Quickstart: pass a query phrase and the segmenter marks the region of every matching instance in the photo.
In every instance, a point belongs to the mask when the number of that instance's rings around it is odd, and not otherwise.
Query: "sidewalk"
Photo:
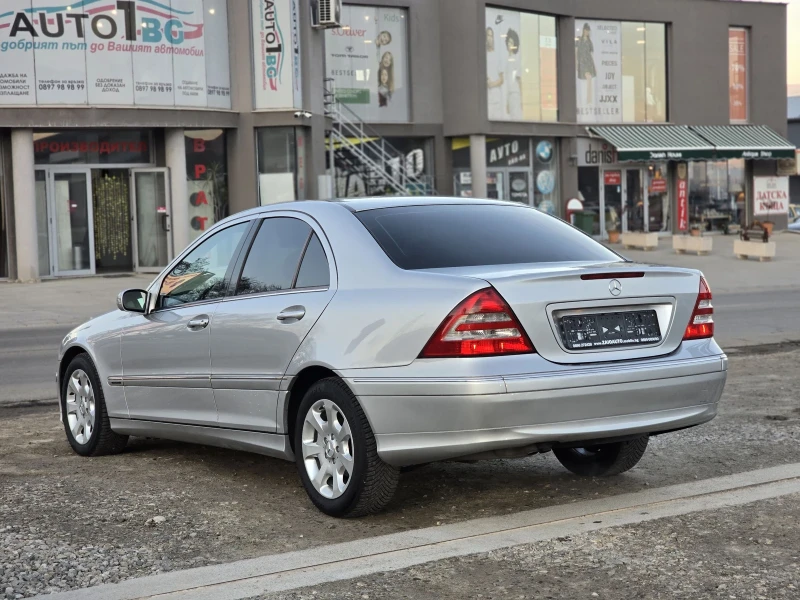
[[[75,326],[90,318],[115,309],[117,294],[124,289],[148,287],[153,275],[124,276],[81,278],[47,281],[37,284],[0,284],[0,331],[53,326]],[[800,287],[800,234],[781,233],[774,237],[777,247],[777,258],[770,262],[746,261],[735,258],[732,249],[735,236],[714,236],[714,252],[708,256],[678,255],[671,248],[671,238],[663,238],[658,249],[650,251],[626,250],[619,245],[611,246],[615,251],[637,262],[694,268],[703,271],[714,293],[739,292]]]
[[[0,283],[0,331],[48,327],[74,327],[91,318],[116,309],[116,297],[122,290],[136,288],[145,288],[153,281],[154,275],[141,275],[98,277],[89,277],[55,280],[32,284]]]
[[[619,244],[608,246],[627,258],[639,262],[693,268],[701,270],[707,278],[713,293],[743,292],[773,289],[800,287],[800,235],[786,232],[775,234],[772,240],[776,243],[776,258],[771,261],[741,260],[733,255],[733,242],[739,237],[735,235],[713,235],[713,252],[705,257],[689,254],[678,255],[672,248],[672,237],[661,238],[658,249],[650,251],[626,250]]]

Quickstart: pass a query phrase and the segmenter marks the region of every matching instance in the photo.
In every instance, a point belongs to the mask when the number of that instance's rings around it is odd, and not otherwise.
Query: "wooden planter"
[[[650,250],[658,247],[658,233],[656,232],[649,233],[637,232],[627,232],[622,234],[622,243],[626,249],[633,248],[639,248],[645,250]]]
[[[614,244],[619,243],[620,237],[620,233],[617,231],[609,231],[608,234],[609,239],[609,243]]]
[[[774,258],[776,254],[776,246],[775,242],[769,242],[734,240],[734,255],[741,259],[756,258],[763,262]]]
[[[680,235],[676,235],[672,237],[673,243],[673,248],[679,255],[687,252],[696,253],[700,256],[712,252],[713,242],[713,237],[703,237]]]

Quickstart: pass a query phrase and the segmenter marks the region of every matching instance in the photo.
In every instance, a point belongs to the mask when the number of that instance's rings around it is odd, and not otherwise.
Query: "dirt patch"
[[[306,600],[390,598],[458,600],[507,598],[526,599],[594,598],[612,600],[623,598],[638,599],[795,599],[800,597],[800,494],[739,507],[675,517],[487,553],[431,563],[408,569],[291,592],[260,597],[260,600]]]
[[[308,500],[296,474],[294,464],[245,453],[140,438],[132,440],[124,455],[86,460],[72,453],[54,407],[0,408],[0,581],[26,595],[61,589],[69,589],[151,573],[275,553],[423,527],[618,494],[798,461],[800,442],[800,351],[749,352],[731,355],[729,381],[717,419],[706,425],[653,439],[641,465],[624,476],[608,479],[582,479],[565,472],[550,454],[512,461],[499,460],[470,464],[447,463],[427,466],[402,475],[397,495],[384,513],[364,519],[344,521],[331,519],[318,512]]]

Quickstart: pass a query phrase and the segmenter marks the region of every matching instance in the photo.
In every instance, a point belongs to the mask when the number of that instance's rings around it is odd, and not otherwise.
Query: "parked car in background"
[[[129,436],[147,436],[247,450],[294,461],[312,503],[331,516],[355,516],[379,511],[391,499],[402,467],[444,460],[513,458],[551,451],[568,470],[584,476],[618,475],[638,464],[651,437],[698,425],[714,418],[726,379],[727,358],[715,342],[711,289],[697,270],[631,263],[556,217],[513,203],[452,198],[382,198],[334,202],[298,202],[255,209],[224,219],[185,250],[145,289],[120,293],[117,310],[81,325],[64,338],[59,354],[58,379],[61,415],[69,443],[79,455],[92,456],[122,452]]]

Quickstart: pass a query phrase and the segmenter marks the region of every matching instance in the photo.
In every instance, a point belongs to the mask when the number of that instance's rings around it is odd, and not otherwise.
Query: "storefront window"
[[[530,13],[486,7],[486,43],[488,116],[491,121],[558,121],[556,18]]]
[[[647,165],[648,228],[648,232],[671,232],[671,220],[670,199],[668,181],[668,167],[666,162]]]
[[[394,193],[388,186],[384,173],[390,175],[396,182],[406,182],[406,190],[409,195],[423,195],[430,194],[434,188],[433,157],[433,141],[428,138],[414,138],[387,137],[383,138],[366,138],[357,143],[357,139],[351,140],[377,163],[381,163],[382,171],[377,173],[368,165],[361,161],[349,161],[351,152],[349,147],[335,147],[337,197],[357,197],[380,196]]]
[[[297,199],[296,179],[297,165],[297,136],[294,128],[288,127],[262,128],[257,130],[257,143],[260,204],[267,205],[282,202],[289,202]]]
[[[224,130],[218,129],[185,131],[185,139],[187,170],[187,184],[189,197],[190,241],[196,239],[217,222],[228,216],[229,209],[226,136]]]
[[[501,138],[488,138],[486,142],[487,166],[487,197],[493,199],[508,200],[530,205],[550,214],[559,214],[559,178],[557,144],[554,138],[544,138],[505,137]],[[454,138],[452,143],[455,186],[456,195],[463,197],[472,197],[472,174],[470,170],[470,146],[468,138]]]
[[[729,33],[729,99],[730,119],[731,123],[746,123],[748,119],[748,30],[740,28],[730,28]]]
[[[655,23],[604,21],[585,21],[577,19],[575,34],[576,54],[577,114],[579,123],[665,122],[667,117],[666,102],[666,30],[664,24]]]
[[[326,54],[326,76],[334,81],[335,98],[362,119],[369,122],[407,122],[410,118],[408,53],[407,38],[407,10],[398,8],[345,5],[342,9],[342,28],[327,29],[325,36]]]
[[[727,161],[689,162],[689,223],[707,231],[726,228],[730,224],[742,224],[745,214],[745,159],[731,159]]]

